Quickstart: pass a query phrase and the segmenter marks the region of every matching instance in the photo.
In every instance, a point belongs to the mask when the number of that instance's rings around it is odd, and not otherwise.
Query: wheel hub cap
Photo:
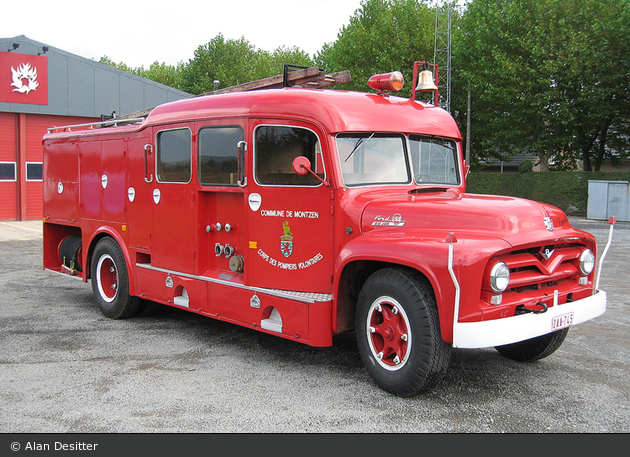
[[[394,371],[402,368],[408,359],[411,348],[411,337],[409,321],[404,310],[396,300],[391,297],[381,297],[374,301],[368,313],[367,320],[367,337],[372,354],[380,365],[387,370]]]

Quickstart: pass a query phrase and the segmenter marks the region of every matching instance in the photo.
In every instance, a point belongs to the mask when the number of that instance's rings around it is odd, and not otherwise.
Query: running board
[[[228,279],[230,275],[225,275],[225,279],[217,278],[211,278],[207,276],[202,276],[179,272],[162,268],[156,267],[146,263],[137,263],[136,267],[164,273],[223,285],[236,288],[288,299],[307,303],[326,302],[333,300],[333,294],[326,294],[309,292],[289,291],[277,289],[272,289],[249,286],[232,282]]]

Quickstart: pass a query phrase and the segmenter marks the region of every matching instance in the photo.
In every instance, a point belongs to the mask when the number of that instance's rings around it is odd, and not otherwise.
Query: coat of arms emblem
[[[283,256],[287,258],[291,256],[293,252],[293,235],[290,229],[288,221],[284,221],[282,226],[283,228],[283,235],[281,236],[281,240],[280,249]]]

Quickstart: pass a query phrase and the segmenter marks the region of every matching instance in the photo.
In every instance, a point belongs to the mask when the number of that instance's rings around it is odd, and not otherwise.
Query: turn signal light
[[[368,83],[371,88],[379,91],[380,92],[387,90],[388,91],[399,91],[403,88],[404,84],[404,78],[401,72],[397,71],[387,73],[374,75],[369,79]]]

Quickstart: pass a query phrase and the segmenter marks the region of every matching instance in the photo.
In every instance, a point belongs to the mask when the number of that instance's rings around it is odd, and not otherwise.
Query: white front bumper
[[[497,346],[519,342],[553,332],[552,325],[553,318],[573,313],[573,325],[588,321],[603,314],[606,310],[606,295],[604,291],[598,290],[595,294],[587,298],[569,303],[550,307],[546,312],[539,314],[531,313],[494,320],[466,323],[457,322],[454,326],[453,347],[464,348],[481,348]]]

